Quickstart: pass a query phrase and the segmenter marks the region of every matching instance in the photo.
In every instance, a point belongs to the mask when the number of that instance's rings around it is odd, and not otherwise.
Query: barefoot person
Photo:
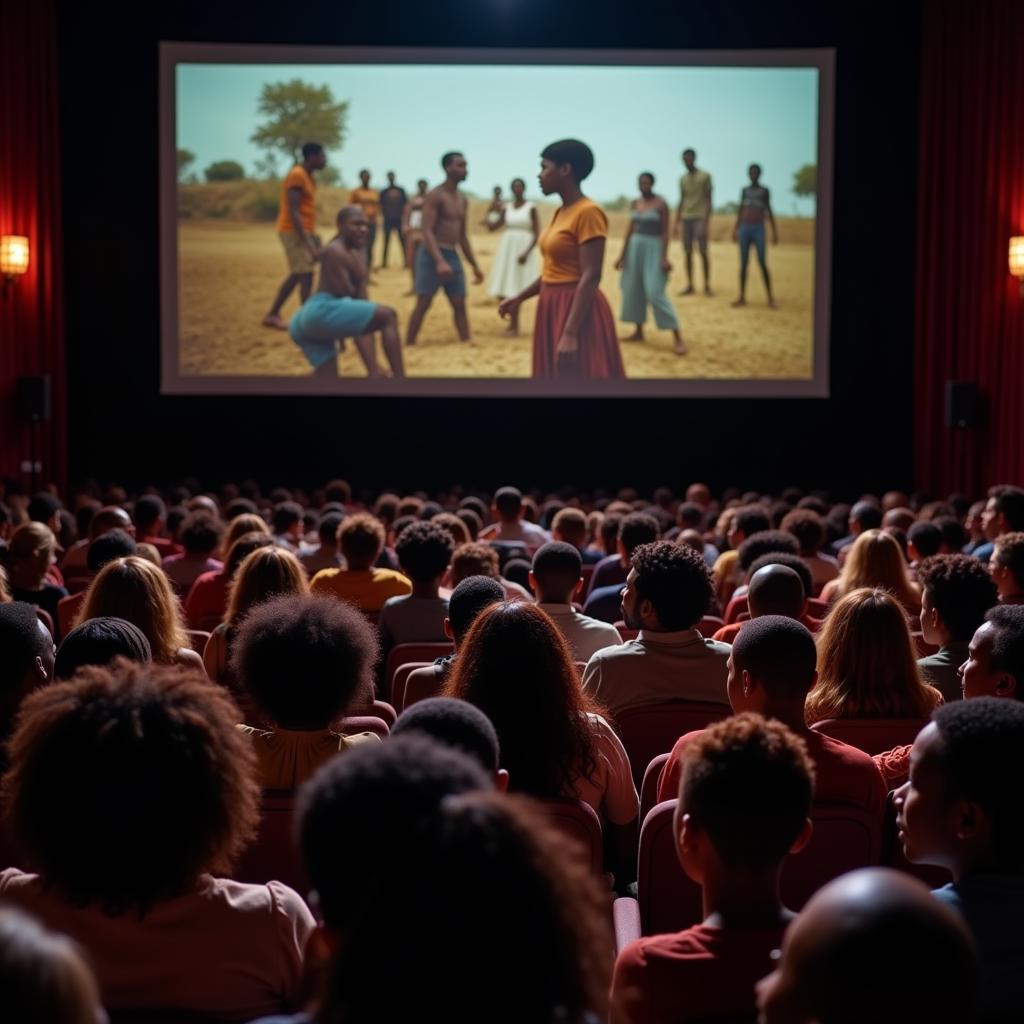
[[[428,182],[424,179],[418,179],[417,184],[417,194],[408,201],[404,208],[402,222],[402,231],[405,242],[405,249],[406,267],[410,270],[411,286],[407,296],[415,295],[415,256],[423,241],[422,223],[423,209],[428,188]]]
[[[405,190],[396,184],[396,174],[390,170],[387,174],[388,185],[380,193],[379,198],[383,221],[383,245],[380,269],[387,268],[389,246],[392,234],[397,234],[401,254],[404,262],[406,255],[405,237],[403,227],[404,211],[408,201]]]
[[[518,294],[538,277],[537,243],[539,238],[539,219],[535,204],[525,199],[525,182],[519,177],[511,181],[512,203],[504,206],[500,220],[491,230],[504,226],[504,232],[498,246],[488,287],[489,294],[501,300]],[[510,315],[510,323],[506,333],[511,336],[518,335],[519,311],[517,306]]]
[[[281,285],[271,308],[262,321],[264,326],[287,330],[289,325],[280,316],[281,308],[298,285],[303,303],[309,298],[312,288],[314,267],[320,248],[320,238],[314,233],[315,221],[315,172],[326,167],[326,156],[322,146],[314,142],[307,142],[302,148],[303,162],[292,167],[282,183],[277,229],[287,260],[289,275]]]
[[[607,217],[599,205],[582,194],[580,184],[594,169],[594,155],[588,146],[578,140],[568,139],[550,144],[541,152],[540,188],[545,195],[559,194],[562,204],[539,239],[543,263],[541,276],[521,292],[499,304],[499,315],[508,319],[525,300],[539,295],[533,342],[533,377],[538,378],[564,377],[625,378],[625,373],[611,309],[599,288],[608,231]]]
[[[367,242],[368,222],[360,206],[348,205],[339,212],[337,220],[339,234],[322,250],[319,289],[295,314],[289,326],[291,336],[313,367],[314,377],[337,377],[337,340],[355,337],[357,348],[370,377],[384,376],[376,360],[373,332],[381,331],[384,351],[395,377],[404,375],[395,309],[366,300],[367,267],[363,257]]]
[[[470,341],[470,331],[465,301],[466,291],[465,275],[458,252],[460,248],[473,270],[474,284],[481,284],[484,279],[469,242],[466,229],[468,201],[457,189],[468,173],[466,157],[458,152],[448,152],[442,158],[442,167],[446,173],[446,181],[426,194],[422,214],[423,243],[416,254],[414,268],[414,285],[417,301],[409,322],[407,345],[414,346],[423,319],[438,289],[443,288],[452,307],[456,329],[461,341]]]
[[[778,231],[770,204],[769,190],[760,184],[761,166],[755,163],[750,165],[748,172],[751,184],[742,189],[736,224],[733,231],[733,240],[738,242],[740,250],[740,293],[738,299],[731,304],[735,307],[746,305],[746,289],[750,247],[755,247],[767,294],[768,304],[772,309],[778,308],[773,295],[770,276],[766,261],[765,219],[770,223],[772,231],[772,245],[778,245]]]
[[[680,178],[680,200],[676,218],[676,232],[682,235],[688,286],[678,294],[691,296],[695,291],[693,283],[693,247],[696,240],[703,267],[705,295],[713,295],[710,284],[708,243],[712,201],[712,180],[709,173],[698,169],[695,162],[696,156],[694,149],[687,149],[681,154],[687,173]]]
[[[668,203],[653,192],[654,174],[645,171],[638,178],[640,197],[632,201],[630,219],[621,254],[614,267],[622,272],[621,283],[622,300],[620,320],[635,323],[635,331],[625,341],[644,341],[643,325],[646,319],[648,304],[652,307],[657,329],[672,331],[676,355],[685,355],[686,351],[675,310],[666,295],[667,276],[672,268],[668,258],[669,228],[670,217]]]

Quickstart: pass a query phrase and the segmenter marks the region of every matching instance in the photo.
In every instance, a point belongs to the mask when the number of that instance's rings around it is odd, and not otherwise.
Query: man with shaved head
[[[933,898],[921,882],[892,869],[870,868],[844,874],[817,892],[785,934],[779,966],[756,986],[761,1024],[910,1024],[967,1024],[974,1019],[977,994],[977,962],[970,934],[954,912]]]
[[[317,377],[336,378],[338,342],[353,336],[369,377],[384,376],[377,362],[373,332],[381,331],[384,352],[396,378],[404,375],[396,312],[393,308],[369,301],[367,297],[368,270],[364,256],[369,229],[366,215],[358,205],[342,207],[337,216],[338,233],[322,251],[320,258],[321,269],[318,289],[294,315],[289,325],[291,337],[303,352]]]
[[[733,644],[728,659],[727,693],[733,713],[753,712],[782,722],[803,741],[816,767],[815,799],[822,802],[851,804],[878,818],[881,823],[886,790],[881,773],[869,755],[847,744],[807,727],[804,718],[804,704],[807,694],[817,679],[817,654],[813,637],[806,627],[790,616],[764,615],[746,622]],[[701,732],[691,732],[677,741],[659,779],[658,800],[672,799],[678,787],[684,750]]]
[[[806,606],[806,594],[803,582],[795,569],[778,563],[772,563],[762,567],[751,575],[747,595],[750,620],[729,624],[719,629],[714,635],[714,639],[731,645],[741,630],[749,621],[768,614],[785,616],[799,621],[804,614]]]

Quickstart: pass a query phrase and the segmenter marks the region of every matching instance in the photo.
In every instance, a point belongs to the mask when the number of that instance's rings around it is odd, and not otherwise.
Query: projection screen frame
[[[161,341],[161,395],[315,396],[520,398],[527,397],[578,398],[828,398],[831,337],[831,282],[833,191],[835,50],[831,48],[739,50],[655,50],[399,47],[322,47],[196,43],[163,41],[159,43],[159,161]],[[177,200],[175,71],[178,64],[458,64],[670,66],[814,68],[818,70],[817,167],[812,372],[811,378],[649,379],[606,380],[464,377],[444,377],[391,379],[345,378],[323,380],[309,376],[181,375],[179,367],[178,266],[178,204]]]

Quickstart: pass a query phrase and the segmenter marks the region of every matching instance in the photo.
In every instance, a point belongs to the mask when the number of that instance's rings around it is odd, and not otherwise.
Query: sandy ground
[[[730,304],[737,294],[738,250],[729,239],[730,222],[716,216],[711,246],[713,297],[676,295],[685,284],[681,244],[674,241],[669,251],[674,267],[667,289],[677,311],[689,352],[684,358],[673,355],[671,335],[648,324],[645,343],[623,343],[622,351],[629,378],[810,378],[812,361],[814,249],[803,241],[810,234],[807,221],[790,230],[781,222],[782,242],[768,253],[779,310],[768,310],[756,260],[752,261],[746,309],[733,309]],[[309,365],[285,332],[264,328],[259,324],[287,270],[273,224],[211,219],[183,221],[179,226],[181,375],[308,375]],[[508,338],[485,285],[470,286],[468,302],[473,341],[458,343],[447,302],[440,292],[428,313],[415,348],[405,350],[406,374],[417,377],[530,377],[533,302],[523,307],[520,338]],[[392,245],[390,268],[375,272],[370,298],[396,307],[403,332],[415,299],[405,296],[410,287],[409,273],[396,264],[396,246]],[[619,275],[612,267],[621,249],[624,214],[613,215],[602,288],[617,316],[620,302]],[[479,228],[470,238],[485,275],[489,272],[500,236]],[[342,376],[365,376],[365,371],[350,342],[338,365]],[[297,291],[284,309],[285,319],[298,307]],[[327,225],[317,228],[324,242],[333,235]],[[622,337],[631,332],[631,325],[620,324]],[[695,256],[698,291],[703,282]]]

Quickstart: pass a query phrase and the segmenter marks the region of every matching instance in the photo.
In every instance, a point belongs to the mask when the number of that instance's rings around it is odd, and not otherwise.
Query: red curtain
[[[16,379],[23,375],[50,375],[52,384],[52,419],[36,429],[37,458],[43,463],[39,483],[64,483],[66,471],[65,401],[59,145],[58,128],[58,78],[54,0],[32,0],[26,3],[0,4],[0,234],[27,235],[30,246],[29,271],[0,292],[0,475],[29,479],[22,466],[33,450],[32,427],[18,422],[15,409]]]
[[[1024,234],[1024,4],[1016,0],[933,0],[925,3],[920,107],[915,364],[915,462],[918,486],[937,495],[960,489],[972,495],[997,482],[1024,482],[1024,298],[1008,269],[1009,237]],[[945,427],[944,401],[946,380],[975,381],[981,400],[981,422],[975,429],[960,431]]]

